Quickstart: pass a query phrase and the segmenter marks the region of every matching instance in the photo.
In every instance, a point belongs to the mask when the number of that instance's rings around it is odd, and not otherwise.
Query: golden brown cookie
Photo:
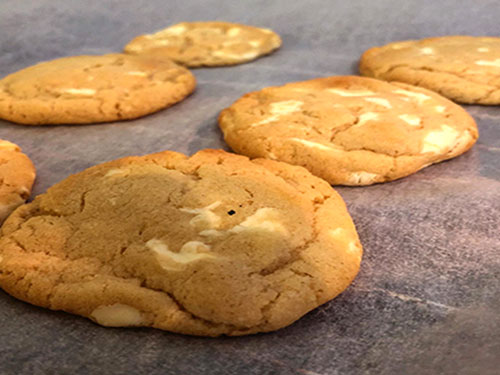
[[[170,61],[149,57],[134,56],[122,54],[110,54],[99,56],[79,56],[62,58],[38,64],[12,74],[0,80],[0,118],[22,124],[34,125],[53,124],[81,124],[116,121],[137,118],[167,107],[183,99],[195,89],[195,79],[189,71]]]
[[[299,167],[263,159],[250,161],[245,157],[215,150],[204,150],[190,157],[167,151],[142,157],[130,157],[99,165],[72,176],[54,186],[31,203],[18,208],[4,224],[0,241],[0,286],[13,296],[36,305],[85,316],[104,326],[147,326],[194,335],[240,335],[275,330],[290,324],[309,311],[335,297],[349,285],[358,271],[362,250],[353,223],[340,196],[325,182]]]
[[[461,103],[474,103],[490,105],[500,104],[500,37],[446,36],[419,40],[413,40],[391,43],[385,46],[372,48],[364,53],[360,62],[360,71],[363,75],[390,81],[398,81],[420,86],[438,92],[444,96]]]
[[[413,173],[431,164],[457,156],[470,148],[478,137],[476,124],[463,108],[431,91],[401,83],[389,83],[368,78],[349,76],[338,76],[293,83],[278,87],[271,87],[245,95],[219,115],[219,124],[230,147],[238,153],[253,157],[264,157],[306,167],[309,171],[333,184],[352,185],[365,185],[397,179]]]
[[[131,54],[142,54],[146,53],[169,58],[180,64],[190,67],[234,65],[244,63],[270,53],[281,46],[281,38],[271,30],[267,29],[225,22],[183,22],[152,34],[143,35],[135,38],[125,46],[124,51]]]
[[[0,226],[11,212],[26,201],[30,195],[32,186],[36,177],[35,169],[32,162],[26,155],[22,153],[20,147],[10,142],[4,140],[0,140]]]

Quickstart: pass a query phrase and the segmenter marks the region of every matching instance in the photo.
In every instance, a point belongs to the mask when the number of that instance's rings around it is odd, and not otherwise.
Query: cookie
[[[5,291],[22,300],[55,310],[61,310],[87,317],[104,326],[145,326],[194,335],[240,335],[275,330],[290,324],[309,311],[335,297],[349,285],[358,271],[362,250],[353,224],[342,199],[328,184],[302,168],[264,159],[251,161],[245,157],[215,150],[204,150],[191,157],[168,151],[141,157],[130,157],[92,167],[57,184],[31,202],[17,209],[5,222],[0,240],[0,285]]]
[[[478,137],[477,127],[473,119],[461,107],[431,91],[401,83],[390,83],[363,77],[337,76],[287,84],[280,87],[271,87],[245,95],[220,114],[219,124],[226,141],[235,152],[255,158],[260,157],[278,160],[305,167],[311,172],[332,184],[353,185],[369,185],[375,183],[389,181],[409,175],[431,164],[457,156],[470,148]]]
[[[461,103],[492,105],[500,104],[500,38],[490,37],[455,36],[447,36],[418,40],[414,40],[391,43],[385,46],[372,48],[364,53],[360,62],[360,71],[362,75],[390,81],[399,81],[423,87],[437,92],[444,96]]]
[[[21,124],[35,125],[54,124],[83,124],[115,121],[137,118],[160,110],[182,100],[195,89],[195,79],[189,71],[170,61],[149,57],[134,56],[122,54],[110,54],[99,56],[82,56],[68,57],[40,63],[12,74],[0,80],[0,118]]]
[[[0,140],[0,225],[9,216],[11,212],[26,201],[30,195],[32,186],[34,182],[36,173],[32,162],[26,155],[22,153],[20,147],[10,142],[4,140]]]
[[[168,58],[180,64],[190,67],[235,65],[247,62],[270,53],[281,46],[281,38],[272,30],[225,22],[183,22],[152,34],[143,35],[135,38],[125,46],[124,51],[131,54],[141,54],[146,53]]]

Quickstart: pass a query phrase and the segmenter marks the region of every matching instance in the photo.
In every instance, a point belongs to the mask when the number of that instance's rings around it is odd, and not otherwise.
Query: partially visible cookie
[[[464,103],[492,105],[500,104],[500,37],[445,36],[419,40],[402,41],[388,44],[384,46],[371,48],[364,53],[360,62],[360,71],[362,75],[368,76],[389,81],[400,81],[430,89],[458,102]]]
[[[275,330],[290,324],[311,310],[333,298],[348,286],[358,272],[362,251],[355,228],[342,199],[327,183],[312,175],[303,168],[263,159],[255,160],[221,151],[206,150],[189,157],[168,151],[141,157],[130,157],[92,167],[57,184],[31,202],[17,209],[5,222],[0,240],[0,286],[13,296],[36,305],[85,316],[104,326],[147,326],[194,335],[240,335]]]
[[[32,186],[36,177],[35,169],[32,162],[26,155],[22,153],[20,147],[10,142],[4,140],[0,140],[0,226],[11,212],[26,201],[30,195]]]
[[[167,107],[183,99],[195,89],[195,78],[188,70],[170,61],[156,58],[121,54],[109,54],[100,56],[82,56],[68,57],[40,63],[7,76],[0,81],[0,118],[17,123],[32,125],[55,124],[81,124],[105,122],[132,119],[146,115]]]
[[[125,46],[124,51],[131,54],[140,54],[147,53],[165,57],[171,59],[180,64],[190,67],[231,65],[244,63],[270,53],[281,46],[281,38],[271,30],[267,29],[225,22],[183,22],[152,34],[143,35],[135,38]]]
[[[230,147],[238,153],[252,157],[264,157],[303,166],[316,175],[333,184],[352,185],[366,185],[389,181],[409,175],[431,164],[460,155],[474,144],[478,136],[476,124],[464,109],[434,92],[402,83],[389,83],[368,78],[351,76],[339,76],[292,83],[278,87],[271,87],[247,94],[220,113],[219,124]]]

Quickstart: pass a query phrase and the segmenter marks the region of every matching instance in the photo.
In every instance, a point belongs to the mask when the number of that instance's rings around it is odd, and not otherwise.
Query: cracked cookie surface
[[[490,37],[456,36],[447,36],[424,39],[394,42],[381,47],[375,47],[368,50],[363,54],[360,63],[360,71],[362,75],[390,81],[399,81],[423,87],[437,92],[444,96],[461,103],[492,105],[500,104],[500,38]]]
[[[366,185],[393,180],[409,175],[431,164],[457,156],[472,147],[478,136],[476,124],[463,108],[431,91],[402,83],[389,83],[369,78],[350,76],[339,76],[292,83],[277,87],[270,87],[245,95],[219,114],[219,125],[229,146],[236,152],[253,158],[260,157],[282,161],[306,167],[309,171],[332,184],[353,185]]]
[[[21,152],[20,147],[10,142],[0,139],[0,226],[13,210],[25,202],[29,197],[36,175],[35,168],[28,156]]]
[[[190,67],[235,65],[247,62],[270,53],[281,46],[281,38],[271,30],[263,28],[225,22],[184,22],[169,27],[153,34],[142,35],[135,38],[125,46],[124,51],[131,54],[141,54],[146,53],[169,58],[180,64]]]
[[[347,287],[358,272],[362,251],[355,228],[342,199],[326,182],[312,175],[303,168],[264,159],[249,160],[245,157],[216,150],[204,150],[188,158],[182,154],[167,151],[142,157],[129,157],[92,167],[57,184],[31,202],[17,209],[5,222],[0,240],[0,286],[13,296],[36,305],[85,316],[105,326],[146,326],[193,335],[241,335],[275,330],[290,324],[311,310],[335,297]]]
[[[62,58],[37,64],[7,76],[0,81],[0,118],[17,123],[31,125],[58,124],[83,124],[116,121],[137,118],[157,111],[182,100],[195,89],[195,77],[186,69],[172,62],[150,57],[134,56],[122,54],[109,54],[100,56],[78,56]]]

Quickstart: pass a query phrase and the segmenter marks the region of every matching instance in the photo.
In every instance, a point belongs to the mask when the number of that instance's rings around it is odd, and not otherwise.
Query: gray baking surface
[[[149,329],[105,329],[83,318],[39,308],[16,300],[0,290],[0,374],[372,374],[499,374],[500,362],[500,181],[500,109],[496,107],[465,106],[478,123],[481,137],[473,149],[461,157],[430,167],[402,180],[363,188],[338,187],[357,226],[365,251],[360,275],[342,295],[278,332],[235,338],[197,338]],[[283,47],[270,56],[240,66],[193,70],[199,83],[196,92],[185,101],[169,109],[138,120],[96,125],[28,127],[0,121],[0,137],[19,144],[34,162],[39,172],[33,195],[41,194],[50,186],[73,173],[102,162],[129,155],[139,155],[170,149],[190,154],[205,148],[226,148],[216,124],[218,112],[245,93],[262,87],[330,75],[356,74],[358,57],[365,49],[392,41],[451,34],[496,35],[500,10],[497,0],[467,1],[367,1],[302,1],[170,0],[138,1],[0,0],[0,76],[44,60],[79,54],[99,54],[119,50],[133,37],[180,21],[223,20],[273,28],[283,37]]]

